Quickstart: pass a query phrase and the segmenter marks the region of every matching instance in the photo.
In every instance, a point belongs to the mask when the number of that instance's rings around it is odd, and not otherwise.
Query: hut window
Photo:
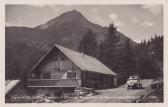
[[[44,79],[51,79],[51,77],[50,73],[44,73],[43,76]]]
[[[57,56],[54,56],[53,59],[53,61],[57,61]]]
[[[60,57],[62,61],[65,60],[66,60],[66,56],[65,55],[61,55]]]
[[[35,74],[33,72],[31,76],[32,78],[36,78]]]
[[[76,73],[72,72],[67,72],[67,78],[76,78]]]

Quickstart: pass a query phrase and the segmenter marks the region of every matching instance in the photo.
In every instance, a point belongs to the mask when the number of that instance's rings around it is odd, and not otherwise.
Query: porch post
[[[117,76],[115,74],[114,79],[114,87],[117,87]]]

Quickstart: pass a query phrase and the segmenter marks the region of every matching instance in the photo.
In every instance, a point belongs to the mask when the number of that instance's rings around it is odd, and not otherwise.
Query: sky
[[[6,5],[5,10],[5,25],[8,26],[15,26],[34,27],[43,24],[52,19],[55,18],[65,12],[70,11],[75,9],[76,10],[80,12],[90,21],[96,24],[98,24],[102,26],[109,26],[109,24],[113,22],[117,27],[119,31],[126,35],[128,37],[137,42],[141,42],[140,41],[145,39],[149,39],[156,34],[161,35],[163,35],[163,6],[161,5]]]

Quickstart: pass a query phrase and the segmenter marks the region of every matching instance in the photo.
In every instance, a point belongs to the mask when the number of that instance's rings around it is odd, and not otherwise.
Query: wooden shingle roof
[[[75,64],[81,69],[84,71],[88,71],[100,73],[105,74],[113,75],[117,75],[117,74],[102,63],[97,59],[93,57],[86,55],[85,54],[83,58],[83,54],[79,52],[69,49],[57,44],[55,44],[53,48],[44,56],[40,59],[36,65],[32,68],[32,72],[38,65],[39,63],[40,65],[40,62],[55,48],[57,48],[64,54]]]
[[[63,53],[74,63],[80,68],[85,71],[91,71],[100,73],[113,75],[117,75],[117,74],[102,63],[100,61],[93,57],[86,55],[85,54],[83,58],[83,54],[78,52],[64,47],[56,44],[54,45]]]
[[[5,80],[5,95],[9,93],[20,81],[21,80]]]

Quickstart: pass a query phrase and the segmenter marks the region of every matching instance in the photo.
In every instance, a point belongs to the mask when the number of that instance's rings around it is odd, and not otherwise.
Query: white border
[[[157,4],[161,3],[161,4],[165,2],[167,0],[6,0],[6,4]]]
[[[2,37],[0,40],[0,63],[1,64],[0,71],[0,94],[0,105],[1,107],[6,106],[13,106],[11,107],[18,106],[38,106],[35,104],[4,104],[4,99],[5,87],[4,89],[5,83],[4,85],[5,77],[5,4],[25,4],[36,5],[41,4],[39,5],[46,4],[56,4],[75,5],[84,4],[88,5],[95,4],[124,4],[163,4],[164,6],[164,103],[158,103],[160,104],[154,103],[150,103],[152,104],[147,103],[143,104],[139,104],[117,103],[94,103],[90,104],[86,103],[82,103],[78,104],[79,103],[67,104],[44,104],[37,104],[40,106],[54,106],[52,107],[58,106],[62,107],[69,106],[77,107],[82,106],[91,106],[91,107],[95,106],[100,107],[105,106],[109,107],[114,106],[127,106],[131,107],[140,106],[138,107],[145,106],[154,106],[152,107],[166,106],[168,102],[168,86],[166,82],[168,81],[168,73],[166,70],[168,69],[166,65],[167,65],[168,61],[167,45],[168,40],[167,36],[168,32],[168,0],[0,0],[0,37]]]
[[[5,26],[4,28],[5,24],[5,6],[3,1],[1,0],[0,1],[0,14],[1,12],[0,17],[0,38],[1,36],[0,41],[0,66],[1,64],[0,71],[0,81],[1,79],[0,84],[0,102],[3,102],[4,101],[5,91]]]

